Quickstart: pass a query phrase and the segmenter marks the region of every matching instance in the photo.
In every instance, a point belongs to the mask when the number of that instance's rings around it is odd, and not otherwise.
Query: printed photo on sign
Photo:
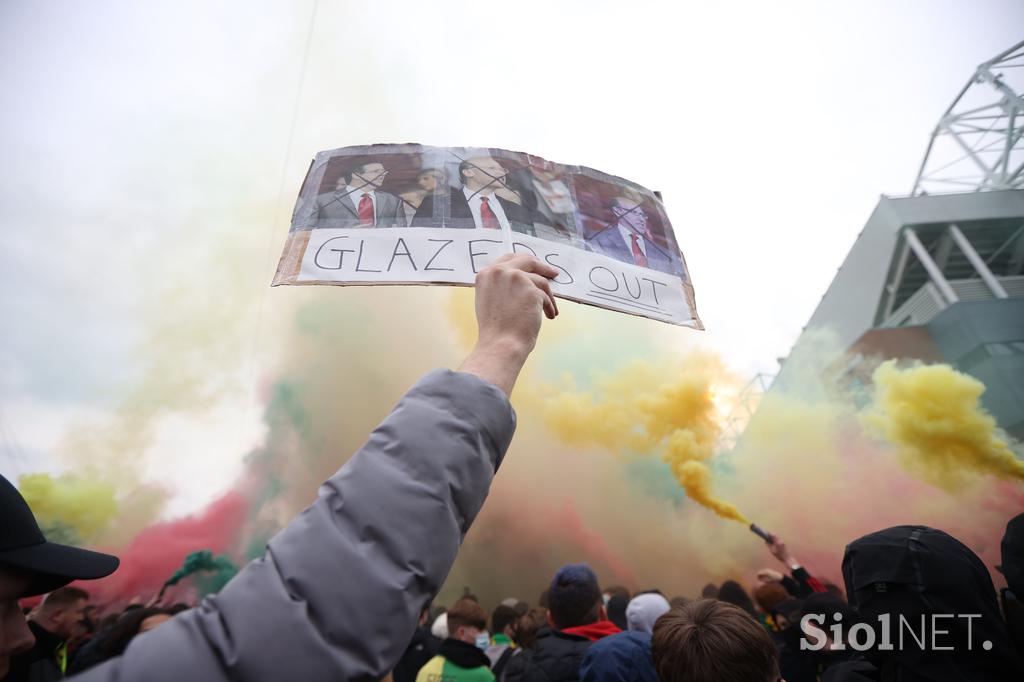
[[[443,215],[444,227],[460,229],[509,230],[525,234],[534,234],[533,222],[536,200],[530,187],[522,182],[526,165],[525,155],[497,150],[462,148],[450,148],[445,162],[446,176],[450,178]],[[421,218],[436,212],[437,195],[424,200],[412,222],[415,227],[422,224]]]
[[[683,277],[683,268],[676,245],[666,234],[657,201],[652,195],[646,196],[641,190],[625,185],[602,181],[579,173],[573,177],[580,219],[584,227],[586,248],[619,261]]]
[[[407,227],[420,204],[430,190],[443,186],[443,170],[425,167],[423,154],[380,153],[337,156],[327,159],[314,197],[308,198],[306,211],[297,218],[296,229],[348,228],[384,228]],[[440,226],[440,217],[432,217],[420,221],[425,226]]]
[[[527,180],[532,188],[536,203],[534,229],[537,237],[585,249],[583,234],[577,225],[569,177],[561,166],[537,157],[530,157],[529,175]]]
[[[376,144],[322,151],[315,156],[303,180],[273,284],[344,285],[407,284],[473,284],[477,272],[495,259],[512,252],[531,254],[560,271],[550,286],[557,297],[702,330],[693,288],[660,196],[639,185],[590,168],[555,163],[533,155],[494,148],[434,147],[416,144]]]

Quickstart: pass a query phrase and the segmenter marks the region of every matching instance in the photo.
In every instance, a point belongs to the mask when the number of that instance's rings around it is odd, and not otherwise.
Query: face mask
[[[488,648],[490,643],[489,636],[487,632],[482,632],[476,636],[475,641],[476,647],[484,651]]]

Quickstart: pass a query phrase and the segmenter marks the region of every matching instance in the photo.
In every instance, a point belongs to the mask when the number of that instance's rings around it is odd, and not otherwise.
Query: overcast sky
[[[949,0],[826,2],[428,2],[128,2],[50,3],[9,0],[0,4],[0,226],[0,316],[0,467],[5,473],[52,467],[46,452],[72,415],[90,414],[115,404],[136,370],[131,363],[157,310],[148,301],[180,279],[201,282],[206,275],[190,257],[230,238],[259,261],[250,277],[234,284],[253,300],[263,295],[304,171],[315,151],[353,144],[392,142],[502,147],[611,172],[661,191],[695,283],[698,307],[707,329],[699,338],[741,373],[775,372],[881,195],[909,193],[932,127],[977,65],[1021,39],[1024,5],[1017,0]]]

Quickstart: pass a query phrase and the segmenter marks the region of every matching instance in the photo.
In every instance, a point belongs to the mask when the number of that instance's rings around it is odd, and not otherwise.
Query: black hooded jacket
[[[583,658],[593,642],[587,638],[553,629],[543,628],[538,633],[538,637],[533,649],[525,650],[512,658],[506,668],[504,678],[506,682],[573,682],[580,679],[580,666]]]
[[[437,654],[442,644],[442,640],[433,636],[427,627],[419,627],[415,632],[412,639],[392,673],[393,682],[414,682],[419,671],[425,664]]]
[[[827,680],[836,682],[852,680],[880,680],[884,682],[1004,682],[1024,679],[1024,664],[1016,651],[1001,616],[993,583],[982,561],[968,548],[945,532],[922,526],[898,526],[864,536],[847,547],[843,562],[844,583],[851,604],[862,622],[873,626],[878,640],[881,636],[880,616],[890,614],[892,651],[880,651],[877,644],[857,663],[843,664],[847,671],[830,669]],[[920,638],[923,618],[926,635],[923,649],[902,623],[901,616]],[[900,631],[905,632],[900,647]]]

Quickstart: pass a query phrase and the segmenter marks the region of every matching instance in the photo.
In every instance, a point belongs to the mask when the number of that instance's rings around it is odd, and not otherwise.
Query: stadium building
[[[981,380],[987,388],[982,401],[1005,431],[1024,441],[1024,138],[1024,41],[980,66],[937,124],[911,194],[902,198],[883,195],[803,331],[829,328],[849,352],[839,372],[853,376],[864,357],[915,358],[930,362],[945,362]],[[778,379],[785,380],[785,365]]]

